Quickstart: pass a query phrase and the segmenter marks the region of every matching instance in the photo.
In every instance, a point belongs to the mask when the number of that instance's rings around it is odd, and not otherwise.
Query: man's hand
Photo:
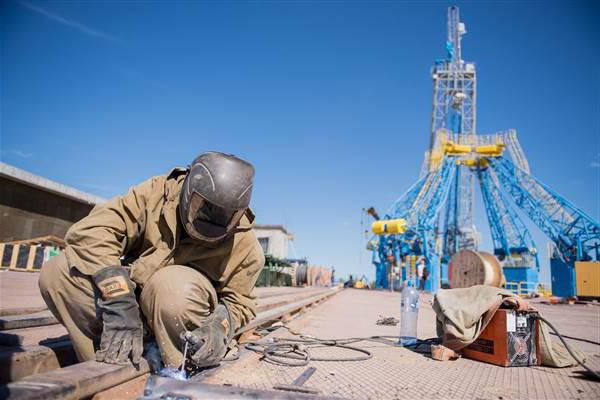
[[[231,316],[227,308],[224,304],[218,304],[213,313],[204,320],[202,322],[196,330],[184,332],[183,337],[189,344],[191,352],[191,360],[196,367],[202,368],[217,365],[223,358],[227,351],[227,345],[234,335]]]
[[[126,270],[121,267],[107,267],[93,275],[93,280],[103,296],[98,301],[98,306],[101,312],[103,324],[103,330],[101,338],[100,348],[96,353],[96,361],[116,364],[128,364],[130,352],[133,364],[139,364],[143,350],[143,331],[139,308],[134,293],[135,285],[129,278]]]

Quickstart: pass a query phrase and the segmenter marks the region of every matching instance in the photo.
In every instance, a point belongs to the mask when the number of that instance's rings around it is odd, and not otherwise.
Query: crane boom
[[[598,258],[598,252],[600,248],[600,224],[567,200],[531,175],[516,166],[509,160],[505,158],[491,159],[491,165],[505,189],[512,197],[515,202],[548,237],[554,242],[561,257],[565,260],[584,260]]]

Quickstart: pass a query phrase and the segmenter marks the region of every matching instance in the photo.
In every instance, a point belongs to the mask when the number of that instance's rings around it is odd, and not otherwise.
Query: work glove
[[[191,355],[190,359],[196,367],[201,368],[218,365],[225,355],[227,351],[227,347],[234,335],[233,321],[230,313],[227,307],[223,304],[218,304],[212,314],[202,321],[198,327],[192,331],[187,331],[183,333],[183,339],[188,342],[188,348]]]
[[[126,270],[121,267],[108,267],[101,270],[92,276],[94,282],[100,291],[103,297],[97,301],[103,323],[103,330],[101,338],[100,348],[96,353],[96,361],[114,364],[128,364],[130,354],[134,364],[139,364],[143,350],[143,329],[139,309],[134,292],[135,284],[130,280]]]

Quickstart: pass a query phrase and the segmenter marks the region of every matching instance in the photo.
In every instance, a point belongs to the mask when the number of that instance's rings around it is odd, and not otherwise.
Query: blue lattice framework
[[[401,197],[392,206],[383,216],[384,220],[399,219],[406,219],[408,228],[405,233],[399,234],[382,235],[378,237],[373,236],[370,241],[373,252],[373,262],[377,268],[376,287],[387,287],[387,271],[393,263],[397,262],[407,255],[424,256],[432,278],[428,282],[428,290],[437,291],[440,279],[440,260],[435,248],[434,224],[440,210],[445,203],[457,168],[456,160],[452,157],[446,157],[439,167],[422,178]]]
[[[494,245],[494,253],[501,261],[510,260],[510,255],[518,255],[522,257],[533,255],[535,259],[535,265],[539,270],[539,262],[537,258],[536,246],[529,231],[517,213],[510,205],[509,201],[499,188],[500,184],[490,168],[479,168],[477,172],[478,177]]]
[[[581,261],[600,260],[599,254],[600,246],[600,224],[594,220],[583,211],[531,175],[526,171],[516,166],[509,160],[505,158],[491,160],[491,166],[498,175],[503,187],[511,196],[517,205],[554,243],[554,249],[550,262],[553,294],[560,297],[571,297],[576,296],[577,292],[575,268],[575,261]]]
[[[570,202],[534,177],[516,166],[509,160],[505,158],[490,160],[492,167],[499,177],[504,188],[512,197],[517,206],[525,212],[529,217],[556,245],[556,254],[566,262],[571,262],[577,260],[598,260],[600,248],[600,224]]]

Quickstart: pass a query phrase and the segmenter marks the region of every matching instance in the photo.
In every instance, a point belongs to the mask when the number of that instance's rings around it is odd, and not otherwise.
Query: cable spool
[[[317,267],[311,266],[310,266],[307,271],[307,285],[310,286],[315,286],[315,279],[318,272],[317,269]]]
[[[312,286],[320,286],[318,287],[324,286],[322,282],[323,280],[323,268],[319,267],[316,267],[315,270]]]
[[[321,280],[320,285],[324,287],[327,287],[331,285],[331,281],[332,273],[330,269],[328,268],[323,267],[322,269],[321,267]]]
[[[307,269],[308,269],[307,265],[300,265],[296,270],[296,286],[302,286],[306,284],[307,282]]]
[[[500,287],[504,279],[500,262],[492,254],[485,252],[477,252],[470,250],[462,250],[454,255],[451,259],[449,265],[449,279],[451,288],[464,288],[479,285],[484,285]]]

